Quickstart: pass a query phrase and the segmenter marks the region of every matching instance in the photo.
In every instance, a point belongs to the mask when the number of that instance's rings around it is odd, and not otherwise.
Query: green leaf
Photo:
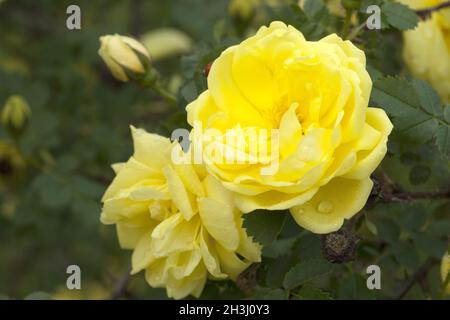
[[[265,282],[266,286],[273,288],[277,288],[282,287],[284,278],[286,274],[298,261],[294,256],[283,256],[276,259],[268,259],[267,267],[267,271],[265,277]]]
[[[393,27],[397,29],[402,30],[412,29],[419,23],[419,18],[415,12],[407,6],[403,4],[396,2],[386,2],[382,5],[381,12],[386,18],[389,24]]]
[[[276,258],[280,256],[289,254],[298,239],[298,237],[294,237],[290,238],[277,240],[273,242],[269,245],[264,247],[261,255],[272,258]]]
[[[398,239],[400,235],[400,229],[398,225],[391,219],[385,218],[380,218],[375,221],[375,224],[377,228],[378,234],[379,237],[384,240],[388,242],[396,242]]]
[[[331,16],[327,7],[322,0],[306,0],[303,7],[303,11],[296,3],[291,6],[292,10],[296,15],[296,24],[298,24],[299,28],[308,40],[318,40],[326,34],[326,30],[330,25],[330,20]]]
[[[370,290],[367,288],[366,279],[358,274],[353,274],[347,277],[342,278],[341,282],[338,288],[338,298],[341,299],[351,300],[366,299],[374,299],[376,294],[376,290]]]
[[[415,90],[419,98],[420,103],[424,110],[425,110],[431,114],[438,116],[442,114],[441,102],[438,95],[430,85],[426,82],[422,80],[415,79],[412,83]]]
[[[321,240],[319,235],[311,233],[307,233],[300,236],[298,241],[295,246],[293,254],[300,258],[298,259],[306,260],[320,258],[322,257],[321,252]]]
[[[333,300],[332,295],[331,297],[330,293],[326,292],[321,289],[308,284],[307,284],[303,286],[302,286],[296,295],[295,300]]]
[[[325,260],[323,259],[311,259],[299,263],[290,270],[286,275],[283,282],[283,286],[288,289],[291,289],[310,281],[320,277],[332,271],[333,269],[333,265]]]
[[[283,226],[287,215],[284,211],[274,211],[256,210],[248,214],[244,215],[244,221],[243,225],[246,229],[249,235],[252,236],[254,240],[263,245],[268,245],[274,241],[277,237],[281,230]]]
[[[399,263],[405,267],[410,270],[416,269],[420,262],[418,253],[415,247],[411,244],[407,242],[398,242],[391,245],[393,246],[391,248],[395,258]]]
[[[411,82],[403,79],[390,77],[386,77],[375,81],[372,96],[375,104],[385,109],[390,115],[394,124],[394,131],[401,136],[412,142],[422,143],[430,140],[436,136],[441,149],[448,149],[448,130],[450,123],[445,117],[442,112],[438,111],[436,105],[436,98],[429,87],[422,82],[414,82],[414,86]]]

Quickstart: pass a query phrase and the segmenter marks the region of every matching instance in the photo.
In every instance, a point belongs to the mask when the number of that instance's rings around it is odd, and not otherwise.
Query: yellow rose
[[[138,41],[132,38],[116,34],[114,35],[108,35],[100,37],[101,46],[98,52],[101,57],[104,61],[114,77],[119,80],[125,82],[130,80],[130,74],[133,73],[139,75],[143,75],[146,71],[147,66],[149,63],[150,56],[146,48]]]
[[[443,283],[445,283],[448,273],[449,275],[450,267],[450,256],[448,252],[446,252],[443,257],[441,263],[441,278]],[[445,290],[447,294],[450,294],[450,280],[445,289]]]
[[[365,54],[348,41],[344,41],[334,34],[317,41],[306,41],[298,30],[281,22],[272,22],[269,27],[261,27],[256,35],[235,46],[226,49],[213,63],[208,77],[208,89],[187,107],[188,121],[193,127],[191,134],[194,152],[206,166],[208,172],[221,180],[224,186],[235,193],[235,204],[243,213],[259,209],[279,210],[290,209],[297,223],[315,233],[328,233],[340,228],[344,220],[350,218],[364,206],[372,187],[370,175],[380,163],[386,152],[387,137],[391,131],[392,125],[384,111],[376,108],[367,108],[372,84],[365,67]]]
[[[403,33],[404,43],[403,54],[405,62],[413,75],[429,82],[436,90],[444,101],[450,102],[450,9],[444,9],[433,13],[429,19],[420,22],[414,30],[410,30]],[[434,6],[445,1],[445,0],[401,0],[415,10]]]
[[[235,279],[249,264],[260,260],[260,246],[254,243],[242,227],[242,214],[233,207],[231,194],[218,181],[199,166],[188,164],[176,164],[171,161],[173,152],[183,153],[179,144],[171,144],[169,139],[137,129],[132,128],[135,154],[125,163],[113,166],[117,175],[103,197],[103,209],[100,220],[106,224],[116,224],[117,232],[120,244],[124,249],[133,249],[132,262],[132,274],[146,270],[146,280],[153,287],[165,287],[168,296],[177,299],[183,298],[190,294],[197,297],[201,294],[207,278],[220,279],[228,278]]]

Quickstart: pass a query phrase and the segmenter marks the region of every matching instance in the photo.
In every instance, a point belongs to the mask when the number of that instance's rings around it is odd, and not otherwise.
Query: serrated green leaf
[[[403,4],[396,2],[386,2],[382,5],[381,12],[386,18],[389,24],[393,27],[397,29],[402,30],[412,29],[419,23],[419,18],[415,12],[407,6]]]
[[[244,221],[243,225],[246,229],[248,234],[253,237],[254,240],[263,245],[268,245],[274,241],[277,237],[281,230],[284,224],[286,217],[286,212],[274,211],[256,210],[248,214],[244,215]]]
[[[442,115],[441,101],[438,95],[434,89],[426,82],[422,80],[415,79],[412,83],[415,90],[419,98],[420,103],[423,109],[433,115],[438,116]]]
[[[386,110],[390,115],[394,124],[394,131],[404,137],[411,141],[421,143],[429,141],[434,137],[439,126],[446,126],[450,125],[441,117],[435,115],[427,109],[432,108],[427,105],[425,109],[421,104],[418,94],[411,83],[406,80],[398,78],[386,77],[378,80],[374,82],[374,87],[372,97],[376,104]],[[421,92],[422,98],[426,102],[426,96],[429,96],[429,93]]]
[[[286,275],[283,282],[283,286],[288,289],[291,289],[322,276],[332,271],[333,265],[325,260],[323,259],[310,259],[299,263],[290,270]]]

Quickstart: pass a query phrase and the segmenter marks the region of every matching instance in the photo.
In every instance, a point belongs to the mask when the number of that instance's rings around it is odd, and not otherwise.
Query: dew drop
[[[333,203],[330,201],[324,201],[320,202],[317,208],[317,211],[321,213],[331,213],[333,211],[334,207]]]

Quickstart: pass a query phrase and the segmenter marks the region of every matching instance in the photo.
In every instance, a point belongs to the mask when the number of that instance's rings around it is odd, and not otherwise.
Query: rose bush
[[[281,22],[272,22],[269,27],[261,27],[255,35],[235,46],[229,47],[213,62],[208,78],[208,89],[187,106],[188,121],[192,128],[193,149],[201,153],[208,172],[218,178],[226,188],[235,193],[235,204],[243,213],[259,209],[278,210],[289,209],[297,223],[307,229],[317,233],[327,233],[339,229],[345,219],[350,218],[364,206],[372,188],[371,174],[383,159],[387,149],[386,144],[392,125],[385,112],[381,109],[367,107],[372,84],[366,69],[365,54],[349,41],[344,41],[334,33],[318,41],[307,41],[298,30]],[[234,153],[244,155],[243,159],[232,159],[227,156]],[[257,139],[246,139],[248,132],[256,132]],[[227,137],[240,135],[244,138],[237,142]],[[274,136],[260,133],[273,130],[278,134]]]

